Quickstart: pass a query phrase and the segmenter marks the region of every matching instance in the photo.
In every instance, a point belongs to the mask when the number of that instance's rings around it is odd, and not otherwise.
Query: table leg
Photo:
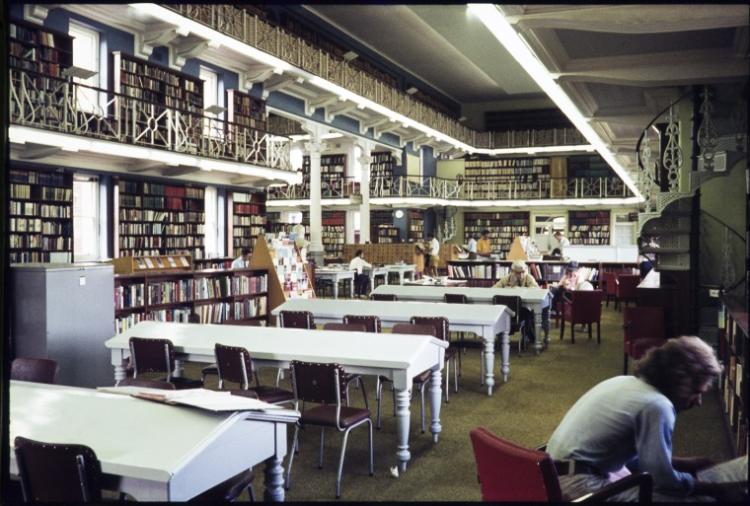
[[[492,395],[495,382],[494,377],[494,336],[489,337],[485,336],[484,339],[484,350],[485,372],[485,382],[487,386],[487,391],[488,395]]]
[[[338,278],[334,278],[333,286],[334,296],[335,299],[338,299],[338,284],[339,280]]]
[[[355,278],[353,277],[351,278],[350,279],[350,298],[353,299],[354,297],[354,290]]]
[[[175,377],[182,377],[183,375],[184,370],[183,363],[184,361],[179,359],[175,359],[175,369],[173,375]]]
[[[438,442],[439,436],[442,429],[440,421],[440,415],[442,392],[442,376],[441,371],[439,368],[431,372],[430,387],[430,401],[431,419],[430,430],[433,435],[434,444]]]
[[[283,502],[285,498],[283,484],[284,486],[282,459],[275,456],[273,456],[265,461],[264,476],[265,474],[264,491],[264,501]]]
[[[547,331],[546,333],[545,331],[544,340],[542,343],[542,330],[543,326],[542,321],[542,309],[538,307],[534,309],[535,318],[534,316],[535,324],[535,335],[536,339],[534,344],[535,352],[537,355],[543,350],[543,344],[546,349],[549,340]]]
[[[400,390],[395,391],[396,398],[397,432],[397,450],[396,454],[400,471],[405,471],[411,456],[409,450],[410,410],[410,401],[408,389]]]
[[[404,273],[403,271],[399,271],[399,285],[403,285],[404,281]]]
[[[501,332],[501,348],[502,358],[501,371],[503,375],[503,381],[507,382],[510,371],[509,356],[510,345],[508,332]]]
[[[125,368],[121,362],[119,365],[114,365],[114,376],[115,384],[120,381],[126,378],[126,375]]]

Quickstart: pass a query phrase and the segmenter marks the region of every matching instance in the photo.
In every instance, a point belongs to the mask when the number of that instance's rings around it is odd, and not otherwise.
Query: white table
[[[436,443],[442,430],[440,419],[442,370],[447,343],[429,336],[333,331],[315,331],[269,327],[254,327],[145,321],[137,324],[129,330],[106,341],[105,346],[110,349],[116,381],[125,377],[123,365],[129,354],[128,341],[130,337],[166,338],[171,340],[179,359],[208,363],[214,362],[214,343],[244,347],[250,352],[256,367],[288,368],[292,360],[339,363],[352,374],[382,375],[392,380],[396,391],[398,444],[396,455],[400,467],[404,471],[411,456],[409,451],[410,405],[409,392],[414,377],[427,369],[432,369],[430,384],[431,432]],[[328,300],[334,303],[352,302]]]
[[[321,279],[326,279],[332,281],[333,285],[334,297],[336,300],[338,297],[338,287],[339,281],[348,279],[350,282],[350,297],[354,298],[354,276],[357,272],[349,269],[327,268],[315,268],[315,277]]]
[[[488,395],[492,395],[494,384],[494,344],[497,333],[501,333],[503,381],[507,381],[510,372],[509,357],[509,341],[510,317],[514,314],[507,306],[497,305],[462,305],[428,302],[415,302],[411,301],[401,302],[362,300],[348,300],[336,301],[329,299],[289,299],[271,312],[277,316],[280,310],[301,311],[309,311],[313,313],[316,323],[341,322],[345,315],[375,315],[379,317],[384,327],[391,327],[400,323],[409,323],[412,316],[436,317],[441,316],[448,318],[451,331],[464,332],[473,332],[482,337],[484,342],[486,373],[485,379],[488,390]]]
[[[413,281],[416,269],[416,264],[389,264],[385,266],[389,273],[397,273],[399,277],[399,284],[402,285],[404,281],[405,274],[409,274]]]
[[[520,296],[523,306],[534,311],[535,318],[536,336],[541,336],[544,330],[544,348],[549,344],[548,328],[543,329],[542,320],[542,310],[551,304],[551,296],[548,290],[543,288],[495,288],[473,287],[445,287],[432,285],[424,286],[413,286],[381,285],[372,293],[379,294],[397,295],[398,300],[422,301],[427,302],[443,302],[445,293],[465,295],[472,304],[492,304],[492,300],[495,295],[514,296]],[[537,354],[542,350],[542,340],[538,338],[535,342],[535,349]]]
[[[384,284],[388,284],[388,275],[389,271],[387,266],[383,266],[379,267],[374,265],[371,269],[364,268],[364,273],[368,275],[370,280],[370,288],[372,292],[375,288],[375,279],[379,276],[383,276],[384,280]]]
[[[449,279],[439,280],[437,284],[434,279],[430,278],[424,278],[417,280],[409,280],[404,282],[403,286],[442,287],[454,287],[465,286],[468,282],[465,280],[457,280]],[[394,286],[402,286],[400,285],[391,285]]]
[[[186,501],[260,462],[265,461],[265,500],[284,500],[282,460],[287,451],[286,424],[296,422],[300,414],[292,410],[276,410],[272,413],[238,412],[218,413],[145,401],[125,395],[105,393],[91,389],[15,381],[10,382],[10,445],[17,435],[45,442],[84,444],[92,448],[98,457],[106,481],[114,483],[119,491],[130,494],[140,501]],[[15,456],[11,450],[10,474],[17,476],[18,472]]]

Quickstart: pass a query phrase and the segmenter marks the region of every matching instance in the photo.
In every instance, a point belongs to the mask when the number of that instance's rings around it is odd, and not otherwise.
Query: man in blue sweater
[[[710,459],[699,457],[680,458],[672,456],[672,437],[677,413],[701,404],[703,394],[707,392],[721,371],[713,349],[698,337],[684,336],[669,340],[663,347],[651,349],[637,365],[635,376],[618,376],[599,383],[581,397],[567,413],[549,440],[546,451],[556,460],[573,461],[568,475],[559,476],[563,495],[570,499],[592,492],[630,473],[644,471],[650,473],[654,480],[654,500],[688,500],[693,496],[709,496],[721,500],[737,499],[746,493],[747,457],[721,465],[720,479],[724,484],[702,480],[700,472],[714,465]],[[615,500],[637,500],[636,490],[619,494]]]

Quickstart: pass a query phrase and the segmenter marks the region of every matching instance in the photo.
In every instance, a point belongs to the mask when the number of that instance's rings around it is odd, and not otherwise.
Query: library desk
[[[494,288],[472,287],[445,287],[437,285],[414,286],[410,284],[405,286],[389,285],[381,285],[373,293],[395,295],[400,300],[432,302],[442,302],[446,293],[465,295],[472,304],[492,304],[492,299],[495,295],[514,296],[520,296],[524,307],[534,311],[535,317],[536,336],[541,336],[544,330],[544,347],[546,348],[549,342],[548,328],[542,330],[542,310],[550,305],[551,301],[548,290],[541,288]],[[535,350],[537,354],[542,350],[542,339],[535,339]]]
[[[514,314],[504,305],[462,305],[428,302],[401,302],[362,300],[302,299],[289,299],[271,312],[276,317],[281,310],[302,311],[309,311],[313,313],[316,323],[341,322],[345,315],[375,315],[380,318],[383,326],[388,328],[400,323],[409,323],[412,316],[436,317],[440,316],[448,318],[451,331],[462,332],[472,332],[482,337],[484,342],[484,355],[486,370],[485,379],[488,391],[488,395],[492,395],[494,384],[494,344],[497,333],[501,333],[503,381],[507,381],[510,372],[509,357],[509,342],[510,316]]]
[[[125,395],[100,392],[93,389],[15,381],[10,382],[10,446],[16,435],[46,442],[83,444],[92,448],[100,461],[106,489],[112,488],[131,495],[139,501],[186,501],[258,463],[265,461],[265,499],[282,501],[284,497],[282,460],[287,451],[286,427],[288,423],[295,423],[299,416],[296,411],[281,409],[272,413],[248,412],[228,412],[218,413],[145,401]],[[14,454],[11,450],[10,474],[16,476],[18,472]]]
[[[370,269],[364,269],[364,273],[368,274],[370,281],[370,289],[372,292],[375,288],[375,279],[379,276],[383,276],[384,284],[388,284],[388,276],[389,270],[387,266],[374,266]]]
[[[350,298],[354,298],[354,278],[356,271],[348,269],[323,267],[323,268],[315,268],[315,275],[316,279],[330,280],[333,284],[334,298],[338,300],[338,285],[339,281],[348,279],[350,286]]]
[[[409,450],[410,408],[409,392],[414,376],[431,368],[430,403],[432,416],[430,430],[436,443],[442,429],[440,418],[442,372],[447,342],[429,336],[333,331],[316,331],[271,327],[254,327],[143,321],[125,332],[106,341],[105,346],[110,350],[116,381],[125,377],[124,362],[129,355],[129,337],[170,338],[179,359],[213,364],[215,343],[247,348],[256,367],[288,368],[291,361],[296,360],[326,363],[333,362],[341,364],[349,373],[385,376],[392,380],[396,392],[397,414],[397,461],[403,471],[411,457]],[[336,305],[354,301],[327,300]]]
[[[441,280],[436,283],[434,279],[423,278],[418,280],[408,280],[402,285],[392,285],[395,286],[411,286],[432,287],[436,287],[440,288],[465,286],[468,282],[465,280],[447,279]],[[419,300],[418,298],[413,300]]]
[[[399,277],[399,285],[403,285],[404,279],[405,274],[410,274],[410,279],[414,280],[416,269],[416,264],[390,264],[384,266],[388,269],[388,273],[397,273]]]

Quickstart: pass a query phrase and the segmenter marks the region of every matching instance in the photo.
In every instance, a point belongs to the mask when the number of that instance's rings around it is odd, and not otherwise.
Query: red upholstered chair
[[[43,383],[54,384],[59,371],[59,367],[56,361],[48,359],[36,358],[15,358],[11,365],[11,379],[16,380]]]
[[[345,373],[343,379],[345,383],[345,393],[346,405],[349,406],[349,388],[350,384],[356,382],[359,386],[362,393],[364,404],[366,409],[369,409],[369,406],[366,393],[366,388],[364,384],[362,376],[358,374]],[[366,323],[325,323],[323,329],[324,330],[344,331],[359,332],[368,332]]]
[[[547,453],[522,447],[496,436],[487,429],[481,427],[471,430],[470,437],[472,442],[482,496],[484,502],[561,502],[563,499],[555,463]],[[648,473],[638,473],[627,477],[575,501],[598,502],[634,487],[639,487],[639,502],[651,502],[653,479]]]
[[[345,386],[343,382],[344,372],[340,365],[292,361],[291,368],[295,397],[302,402],[302,414],[294,434],[292,449],[289,453],[288,467],[285,487],[289,490],[293,457],[298,445],[299,431],[310,426],[321,426],[321,435],[319,468],[322,468],[325,428],[331,428],[344,433],[336,481],[336,499],[341,496],[341,481],[345,452],[349,433],[352,429],[365,424],[369,425],[369,474],[374,476],[373,449],[373,436],[372,423],[368,409],[356,408],[342,405],[342,397]],[[318,405],[306,410],[306,403],[314,403]]]
[[[641,280],[640,275],[624,274],[618,274],[615,281],[616,287],[615,308],[619,309],[621,303],[633,302],[635,305],[637,296],[637,287]]]
[[[381,331],[381,321],[379,317],[374,315],[345,315],[343,319],[343,323],[348,324],[364,324],[366,328],[365,332],[380,333]]]
[[[570,300],[563,303],[561,328],[560,335],[560,340],[563,339],[566,321],[571,324],[572,343],[575,343],[575,324],[588,324],[588,328],[589,340],[592,336],[592,323],[597,323],[597,343],[601,342],[600,322],[601,316],[601,305],[603,294],[601,290],[576,290],[568,292],[570,295]]]
[[[624,374],[627,374],[629,358],[640,359],[649,348],[662,346],[667,341],[665,328],[664,311],[662,307],[652,307],[638,306],[636,307],[625,307],[623,311],[624,345]]]
[[[617,282],[616,284],[617,273],[613,272],[604,272],[602,275],[602,284],[601,289],[603,289],[606,306],[608,307],[610,300],[616,301],[617,289]]]
[[[287,311],[283,310],[279,312],[280,327],[286,328],[315,329],[314,318],[312,313],[308,311]]]

